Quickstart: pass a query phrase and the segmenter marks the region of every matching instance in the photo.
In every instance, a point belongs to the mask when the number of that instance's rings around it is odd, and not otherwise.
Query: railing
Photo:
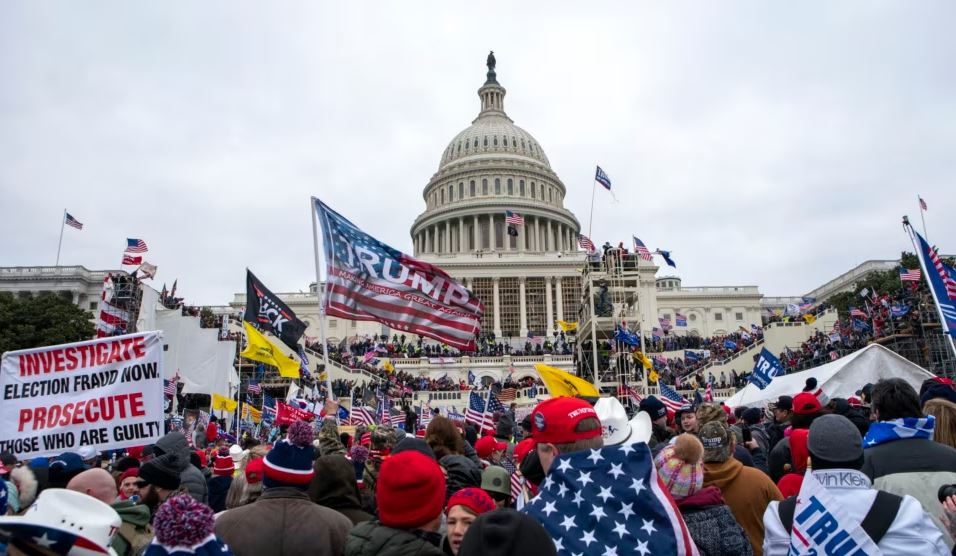
[[[52,277],[56,276],[69,277],[76,277],[88,279],[101,278],[108,273],[117,273],[123,271],[115,270],[92,271],[82,266],[77,265],[75,266],[40,266],[18,267],[0,267],[0,279],[9,278]]]

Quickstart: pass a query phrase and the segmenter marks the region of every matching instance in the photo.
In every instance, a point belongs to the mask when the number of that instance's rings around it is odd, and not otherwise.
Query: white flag
[[[793,516],[789,555],[805,556],[836,553],[851,554],[882,555],[881,551],[863,529],[860,522],[850,518],[812,471],[805,475],[798,497]],[[853,471],[840,471],[839,473],[860,473]],[[827,527],[821,527],[821,523],[825,523]]]

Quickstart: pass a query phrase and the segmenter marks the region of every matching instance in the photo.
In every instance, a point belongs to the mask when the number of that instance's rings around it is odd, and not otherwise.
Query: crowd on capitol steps
[[[657,397],[645,396],[632,416],[616,398],[557,397],[540,402],[520,421],[507,409],[473,422],[450,419],[434,409],[414,424],[346,427],[337,421],[338,402],[329,399],[316,422],[293,421],[267,444],[246,434],[236,438],[214,416],[204,429],[170,430],[154,444],[99,453],[86,449],[22,461],[9,451],[0,455],[0,555],[147,555],[326,556],[625,554],[775,555],[796,554],[952,555],[956,526],[956,388],[949,379],[933,377],[918,389],[899,377],[860,386],[856,397],[829,399],[811,378],[803,391],[780,397],[765,407],[731,407],[711,402],[671,410]]]

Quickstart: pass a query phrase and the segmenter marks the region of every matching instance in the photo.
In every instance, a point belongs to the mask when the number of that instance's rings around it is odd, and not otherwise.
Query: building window
[[[442,189],[439,191],[440,195],[440,203],[444,204],[445,197],[444,193],[444,189]]]
[[[488,195],[488,180],[483,178],[482,183],[482,195]]]
[[[548,202],[553,202],[552,191],[553,190],[549,187],[547,191],[548,193]]]
[[[507,181],[507,193],[510,197],[514,195],[513,180],[509,178]]]
[[[470,184],[470,196],[475,198],[476,194],[476,184],[474,180],[471,180],[469,186]]]
[[[736,320],[738,321],[742,321],[744,320],[744,316],[743,313],[739,312],[736,312],[735,315]]]
[[[515,277],[504,277],[499,279],[499,300],[501,304],[500,311],[500,316],[501,332],[503,337],[520,337],[520,300],[519,279]],[[485,311],[492,313],[494,311]]]
[[[483,146],[486,147],[488,146],[488,140],[487,136],[483,136]]]
[[[454,187],[453,185],[449,185],[448,190],[448,198],[449,202],[455,201],[454,200]]]
[[[519,195],[523,197],[525,196],[525,181],[523,180],[519,180]]]
[[[476,136],[474,139],[474,147],[477,148],[478,148],[479,144],[478,143],[478,139]]]
[[[495,178],[494,182],[495,188],[495,194],[500,196],[501,192],[501,183],[499,178]]]
[[[525,142],[523,138],[520,141],[521,145],[521,149],[523,150],[527,147],[525,147]]]
[[[722,313],[714,313],[714,320],[717,321],[722,321]]]
[[[696,314],[690,314],[689,316],[689,320],[692,321],[696,321],[697,319],[697,318]]]
[[[464,197],[464,183],[460,181],[458,188],[458,195],[459,199],[463,199]]]
[[[531,182],[530,192],[531,194],[531,198],[534,199],[536,198],[536,186],[535,182]]]
[[[494,314],[493,299],[493,278],[474,278],[471,287],[472,293],[478,298],[484,301],[486,309],[481,319],[481,329],[484,331],[493,331],[493,318]]]
[[[354,329],[355,328],[357,328],[357,321],[350,321],[350,327]]]
[[[664,313],[661,318],[666,321],[669,321],[670,319],[670,314],[666,313]]]
[[[329,319],[329,327],[330,329],[337,328],[338,326],[338,320],[334,319]]]
[[[98,303],[94,301],[89,303],[89,310],[94,311],[97,309]]]
[[[493,139],[493,144],[494,146],[498,146],[498,140],[497,136],[494,136]]]

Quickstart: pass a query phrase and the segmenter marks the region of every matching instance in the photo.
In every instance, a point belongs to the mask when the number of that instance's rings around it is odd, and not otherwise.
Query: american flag
[[[928,209],[927,205],[924,199],[920,196],[918,196],[919,202],[920,207],[922,211],[927,211]]]
[[[514,402],[517,397],[518,391],[516,388],[503,388],[497,396],[498,400],[503,403],[507,403]]]
[[[129,312],[114,306],[106,301],[101,301],[100,305],[100,313],[98,321],[96,325],[97,331],[97,337],[102,337],[111,336],[127,332],[127,328],[131,317]]]
[[[247,386],[247,392],[255,394],[261,394],[262,390],[261,385],[257,381],[251,380]]]
[[[147,245],[143,240],[134,238],[127,238],[127,247],[124,251],[131,253],[143,253],[148,251]]]
[[[78,229],[83,229],[83,224],[77,220],[71,215],[67,212],[65,215],[65,224]]]
[[[899,270],[900,280],[904,282],[908,281],[913,282],[919,282],[921,279],[921,271],[918,269],[914,269],[912,270],[901,267]]]
[[[624,385],[621,389],[624,395],[626,395],[631,401],[634,406],[638,406],[641,402],[643,398],[634,388],[628,385]]]
[[[432,419],[432,412],[430,406],[430,401],[425,400],[420,407],[420,413],[419,426],[424,428],[427,427]]]
[[[482,302],[471,292],[440,268],[413,258],[373,238],[315,198],[313,207],[320,218],[327,264],[326,301],[328,315],[352,320],[377,321],[395,330],[428,337],[462,350],[473,351],[476,347],[476,339],[484,309]]]
[[[600,184],[606,189],[610,191],[612,186],[611,185],[611,181],[607,174],[603,170],[600,166],[596,166],[595,179]]]
[[[351,425],[355,426],[362,425],[369,426],[375,424],[375,419],[370,409],[364,405],[352,408],[351,415]]]
[[[687,399],[680,395],[676,390],[660,381],[659,386],[661,397],[661,401],[670,411],[676,411],[681,408],[681,407],[690,403]]]
[[[675,315],[676,326],[681,327],[687,327],[687,316],[678,312]]]
[[[204,426],[208,425],[210,417],[210,415],[207,411],[200,410],[198,413],[198,422]]]
[[[713,402],[713,383],[708,382],[705,389],[703,399],[707,402]]]
[[[944,285],[947,297],[951,300],[956,300],[956,280],[954,280],[949,271],[944,264],[935,248],[930,248],[928,251],[930,259]]]
[[[869,318],[869,315],[863,311],[855,307],[849,307],[850,311],[850,316],[852,317],[865,318]]]
[[[177,392],[177,386],[178,384],[176,380],[170,380],[164,379],[164,392],[165,396],[170,397],[174,397]]]
[[[519,214],[513,212],[509,210],[506,210],[505,215],[505,220],[506,224],[514,225],[519,226],[524,224],[524,218]]]
[[[495,396],[489,391],[487,398],[488,402],[486,408],[486,401],[484,397],[475,391],[471,391],[469,398],[469,406],[466,412],[465,417],[466,421],[471,422],[477,425],[482,429],[491,427],[493,418],[492,414],[496,411],[503,411],[504,408]]]
[[[617,548],[631,547],[628,553],[640,554],[697,555],[697,551],[679,511],[670,495],[662,489],[650,450],[644,443],[573,452],[559,455],[541,486],[540,493],[522,510],[542,524],[553,540],[558,554],[617,554]]]
[[[596,248],[594,244],[591,239],[584,235],[579,234],[578,241],[579,246],[587,251],[587,252],[592,253],[596,251]]]
[[[653,260],[652,254],[646,246],[640,239],[632,235],[634,244],[634,250],[640,257],[642,259],[649,261]]]

